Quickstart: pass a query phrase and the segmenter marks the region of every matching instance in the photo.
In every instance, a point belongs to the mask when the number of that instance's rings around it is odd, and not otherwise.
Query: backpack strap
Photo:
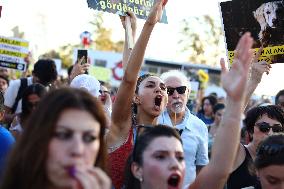
[[[21,78],[20,81],[20,85],[17,95],[15,99],[15,101],[12,107],[12,113],[15,113],[16,110],[18,105],[19,100],[21,99],[24,91],[27,87],[28,85],[28,79],[26,78]]]

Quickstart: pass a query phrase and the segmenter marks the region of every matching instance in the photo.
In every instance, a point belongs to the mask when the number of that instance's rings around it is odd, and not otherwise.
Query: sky
[[[89,23],[95,10],[88,8],[86,0],[48,0],[3,0],[3,5],[2,18],[0,19],[1,33],[3,35],[11,35],[11,28],[19,24],[21,30],[25,32],[25,36],[27,40],[31,41],[31,46],[37,45],[37,51],[43,51],[55,48],[63,44],[69,43],[78,43],[80,39],[79,36],[81,32],[91,30]],[[180,26],[182,19],[192,16],[197,16],[208,13],[220,20],[218,2],[217,0],[203,0],[199,1],[179,0],[169,0],[166,8],[168,17],[169,24],[158,24],[153,33],[145,56],[166,60],[185,61],[187,57],[183,54],[179,53],[180,49],[177,45],[177,41],[182,38],[179,33],[181,29]],[[122,28],[118,16],[105,13],[105,26],[113,29],[113,39],[118,40],[124,37]],[[143,20],[138,20],[138,35],[144,23]]]
[[[19,26],[21,31],[25,31],[25,39],[29,41],[31,50],[38,54],[48,51],[50,49],[56,49],[60,46],[70,43],[77,44],[80,42],[80,33],[86,30],[91,31],[89,22],[92,18],[95,10],[89,9],[86,0],[1,0],[0,5],[3,5],[2,16],[0,19],[0,35],[5,36],[12,36],[12,27]],[[158,24],[152,34],[146,53],[146,57],[163,60],[182,62],[187,62],[187,57],[186,53],[180,53],[181,47],[176,43],[182,38],[180,33],[182,20],[193,16],[200,16],[205,14],[209,14],[218,20],[221,20],[219,11],[218,0],[200,0],[196,1],[188,0],[169,0],[166,7],[169,24]],[[122,27],[118,15],[104,13],[104,26],[113,29],[113,40],[122,40],[124,36]],[[269,74],[261,84],[266,84],[260,88],[256,89],[258,93],[270,95],[279,89],[284,88],[283,84],[279,83],[280,86],[272,86],[268,89],[266,89],[269,85],[269,81],[273,80]],[[279,68],[284,69],[283,65],[277,66],[277,70],[272,69],[273,76],[276,77],[275,81],[279,81],[278,73]],[[144,22],[143,20],[139,20],[137,34],[139,34]],[[225,40],[223,38],[219,40]],[[221,56],[227,56],[225,54]]]

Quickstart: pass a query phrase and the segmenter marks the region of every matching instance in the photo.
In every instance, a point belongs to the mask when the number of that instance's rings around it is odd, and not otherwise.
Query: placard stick
[[[130,17],[128,16],[125,17],[126,31],[127,39],[128,49],[133,49],[134,44],[133,40],[132,31]]]

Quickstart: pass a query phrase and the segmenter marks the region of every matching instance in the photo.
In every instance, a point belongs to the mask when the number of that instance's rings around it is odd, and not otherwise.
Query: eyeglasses
[[[259,149],[257,151],[257,156],[262,155],[267,155],[271,156],[272,155],[276,155],[280,153],[284,152],[284,145],[282,144],[269,144],[264,145],[261,145]]]
[[[169,96],[173,95],[173,94],[175,90],[180,94],[184,94],[187,88],[186,86],[181,86],[179,87],[174,88],[170,87],[167,87],[167,92]]]
[[[254,124],[258,127],[261,132],[266,133],[270,131],[271,128],[273,132],[276,133],[283,132],[283,128],[281,124],[273,124],[272,126],[268,125],[270,124],[265,122],[262,122]]]
[[[99,92],[100,94],[105,93],[110,94],[110,92],[105,90],[106,91],[99,90]]]

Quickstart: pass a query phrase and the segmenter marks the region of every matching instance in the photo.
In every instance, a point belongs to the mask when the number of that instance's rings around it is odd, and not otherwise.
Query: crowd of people
[[[112,98],[108,84],[98,81],[95,77],[86,74],[91,64],[81,64],[85,56],[68,69],[68,81],[63,85],[58,83],[55,63],[49,59],[40,59],[36,62],[31,76],[9,81],[9,74],[0,72],[0,162],[0,189],[36,189],[40,188],[53,189],[112,189],[220,189],[239,189],[243,188],[284,189],[284,89],[275,95],[275,103],[252,103],[251,96],[261,80],[263,74],[269,73],[271,66],[265,61],[258,61],[262,48],[255,55],[252,50],[253,39],[249,33],[245,33],[240,39],[236,48],[233,64],[227,69],[224,59],[220,59],[222,87],[226,93],[225,100],[213,94],[203,97],[198,111],[192,111],[187,106],[191,89],[189,78],[180,70],[171,70],[159,76],[150,74],[139,75],[150,36],[161,16],[167,1],[157,0],[154,5],[132,50],[128,48],[128,40],[125,40],[123,56],[124,75],[116,94]],[[136,19],[134,13],[130,12],[126,15],[130,19],[133,39],[136,35]],[[122,24],[125,29],[125,17],[121,17]]]

